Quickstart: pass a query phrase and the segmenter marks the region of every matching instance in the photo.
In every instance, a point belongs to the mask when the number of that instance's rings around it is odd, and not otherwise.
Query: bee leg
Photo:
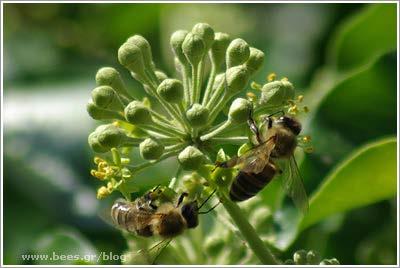
[[[177,203],[176,207],[180,207],[179,206],[183,201],[184,197],[188,196],[188,193],[187,192],[183,192],[180,196]]]
[[[262,138],[261,138],[259,130],[252,116],[252,114],[250,111],[249,116],[249,117],[247,121],[248,124],[250,129],[255,135],[258,143],[261,144],[262,142]]]
[[[216,208],[221,202],[220,200],[218,203],[211,208],[205,211],[200,212],[197,214],[206,214],[210,212]]]

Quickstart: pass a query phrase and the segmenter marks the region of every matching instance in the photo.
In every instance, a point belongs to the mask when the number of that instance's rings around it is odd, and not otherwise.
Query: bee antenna
[[[216,191],[216,188],[205,200],[198,208],[198,210],[200,210],[202,206],[203,207],[206,203],[212,196]]]

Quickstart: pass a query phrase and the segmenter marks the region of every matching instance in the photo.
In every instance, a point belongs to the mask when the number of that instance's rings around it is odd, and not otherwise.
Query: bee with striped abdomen
[[[231,184],[229,195],[232,200],[237,202],[246,200],[254,196],[264,188],[277,174],[281,174],[282,170],[278,166],[275,160],[284,160],[287,164],[284,170],[286,174],[282,178],[285,191],[293,200],[296,206],[304,213],[308,211],[308,200],[294,155],[294,151],[297,146],[297,137],[301,130],[301,125],[298,121],[291,117],[284,115],[276,119],[271,115],[265,118],[265,131],[261,131],[250,116],[248,122],[251,131],[255,134],[256,142],[255,146],[250,150],[239,157],[234,157],[225,162],[216,165],[223,168],[239,167],[239,172]]]

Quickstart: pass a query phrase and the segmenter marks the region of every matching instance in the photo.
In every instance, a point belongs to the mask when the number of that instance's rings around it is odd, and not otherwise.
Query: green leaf
[[[396,59],[395,54],[390,53],[383,56],[375,62],[363,70],[350,76],[333,87],[321,102],[315,113],[317,120],[323,123],[330,128],[337,130],[338,134],[343,136],[357,144],[364,142],[370,139],[385,135],[396,133],[396,96],[397,92],[396,79]]]
[[[396,3],[380,3],[378,4],[371,4],[356,16],[352,17],[340,27],[333,39],[330,52],[330,59],[339,71],[346,71],[363,65],[369,62],[375,58],[389,51],[396,49],[397,43],[396,44],[397,32],[396,27],[397,23],[396,10]]]
[[[397,178],[396,173],[397,162],[396,153],[397,143],[396,138],[385,138],[362,147],[341,163],[332,172],[323,182],[321,186],[311,198],[309,211],[301,222],[299,229],[302,230],[327,217],[333,214],[349,211],[349,210],[368,205],[395,196],[397,191],[397,186],[396,182]]]
[[[60,264],[64,265],[71,264],[95,264],[98,262],[97,257],[97,253],[95,249],[86,238],[76,231],[72,229],[60,229],[62,228],[51,231],[47,231],[43,236],[39,238],[36,244],[34,253],[49,257],[46,259],[40,259],[35,262],[38,264]]]

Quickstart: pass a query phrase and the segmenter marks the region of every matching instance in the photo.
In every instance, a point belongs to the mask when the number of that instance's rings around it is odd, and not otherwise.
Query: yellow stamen
[[[304,96],[303,95],[299,95],[297,98],[298,103],[299,102],[302,102],[304,98]]]
[[[273,73],[268,74],[267,79],[268,82],[271,82],[275,80],[276,78],[276,73],[272,72]]]
[[[262,86],[256,82],[255,81],[251,82],[251,85],[250,85],[252,89],[257,90],[261,90]]]

